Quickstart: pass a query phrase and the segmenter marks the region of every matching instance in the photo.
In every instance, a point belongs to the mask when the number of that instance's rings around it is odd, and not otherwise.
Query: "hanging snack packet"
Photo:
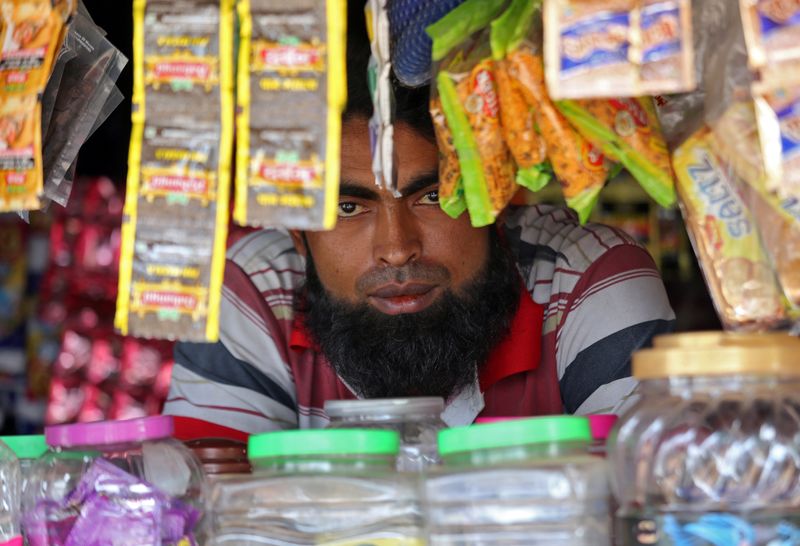
[[[558,108],[581,134],[601,150],[610,159],[621,162],[655,201],[665,208],[675,203],[673,175],[668,150],[662,134],[652,99],[648,98],[621,98],[606,100],[558,101]]]
[[[396,191],[396,169],[394,163],[394,97],[392,85],[392,62],[390,46],[390,34],[388,10],[388,0],[367,0],[365,11],[367,26],[371,48],[371,55],[368,65],[368,79],[372,98],[373,114],[369,121],[369,127],[372,157],[372,168],[377,184],[391,191]]]
[[[750,67],[761,72],[762,81],[783,82],[788,70],[796,77],[800,72],[800,4],[794,1],[768,0],[740,0],[741,17],[748,54]]]
[[[450,30],[462,20],[470,21],[469,29],[487,26],[495,12],[486,10],[486,4],[481,0],[469,0],[427,29],[436,51],[448,51],[447,56],[439,63],[434,100],[440,100],[447,124],[452,132],[454,144],[458,155],[466,203],[473,226],[478,227],[493,223],[495,218],[508,204],[518,189],[513,158],[504,141],[500,121],[500,109],[487,30],[472,36],[464,35],[460,42],[454,40]],[[443,40],[447,42],[447,47],[440,45]]]
[[[465,200],[458,155],[455,146],[452,133],[449,128],[439,98],[434,98],[431,102],[430,111],[434,127],[439,154],[439,201],[441,209],[455,220],[467,209]]]
[[[693,90],[696,86],[691,5],[691,0],[639,0],[636,8],[633,13],[634,45],[631,54],[631,59],[639,68],[639,77],[636,92],[631,95],[650,95],[674,93]]]
[[[346,16],[344,0],[296,0],[284,3],[265,0],[240,0],[239,5],[240,35],[237,110],[237,166],[235,218],[240,225],[279,226],[297,229],[332,229],[337,217],[341,127],[341,113],[346,97],[344,48]]]
[[[134,103],[127,190],[121,249],[119,290],[115,326],[125,335],[194,341],[215,341],[218,336],[219,308],[224,266],[228,219],[228,199],[233,130],[233,0],[145,0],[134,4]]]
[[[732,171],[728,169],[715,157],[707,129],[703,129],[678,148],[672,156],[678,180],[677,186],[687,227],[716,307],[724,326],[731,329],[778,326],[787,318],[784,297],[768,259],[751,212],[737,193]]]
[[[800,85],[781,87],[769,92],[754,91],[754,100],[757,123],[766,176],[766,184],[768,189],[782,197],[800,197]]]
[[[0,3],[0,26],[2,30],[2,42],[0,46],[0,142],[0,211],[31,210],[40,208],[43,187],[41,118],[42,114],[41,96],[44,91],[64,35],[64,28],[77,7],[74,3],[62,2],[54,3],[49,0],[5,0]]]
[[[536,123],[546,144],[548,158],[554,172],[560,183],[564,197],[569,207],[576,211],[581,222],[586,222],[606,181],[612,173],[612,167],[600,150],[585,139],[574,129],[549,98],[545,85],[543,59],[529,47],[520,47],[508,54],[508,60],[511,66],[510,73],[517,83],[526,100],[536,113]]]
[[[506,58],[508,50],[519,48],[527,34],[536,10],[536,5],[529,0],[514,0],[502,16],[493,21],[491,27],[491,44],[500,110],[501,127],[504,139],[512,154],[518,168],[516,180],[518,184],[535,192],[547,185],[551,179],[552,170],[547,162],[545,141],[539,133],[536,125],[534,109],[526,102],[523,94],[510,74],[511,64]]]

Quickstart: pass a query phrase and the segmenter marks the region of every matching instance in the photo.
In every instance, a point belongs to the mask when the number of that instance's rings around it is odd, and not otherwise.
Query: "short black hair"
[[[348,97],[344,117],[372,117],[373,109],[367,78],[367,71],[370,55],[370,45],[366,27],[363,2],[348,2],[347,57],[347,85]],[[405,123],[429,140],[434,141],[434,131],[429,109],[430,87],[427,85],[415,88],[404,87],[393,77],[393,86],[395,97],[395,121]]]

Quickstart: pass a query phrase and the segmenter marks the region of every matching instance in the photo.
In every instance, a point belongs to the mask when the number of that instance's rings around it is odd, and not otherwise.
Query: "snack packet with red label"
[[[299,229],[332,229],[337,217],[341,128],[341,114],[346,98],[345,73],[345,35],[346,13],[344,0],[276,2],[268,0],[250,0],[239,3],[240,30],[237,91],[237,136],[235,221],[241,225],[276,226]]]

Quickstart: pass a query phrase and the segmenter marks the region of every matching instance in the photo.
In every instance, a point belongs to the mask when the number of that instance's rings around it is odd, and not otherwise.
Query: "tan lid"
[[[718,332],[702,332],[662,337],[654,341],[655,348],[639,351],[633,355],[633,375],[640,380],[686,376],[755,375],[800,376],[800,339],[784,334],[734,334]]]

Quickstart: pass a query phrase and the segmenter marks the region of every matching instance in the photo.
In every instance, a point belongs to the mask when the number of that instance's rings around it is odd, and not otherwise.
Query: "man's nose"
[[[403,204],[397,203],[392,206],[383,208],[378,214],[373,244],[373,258],[377,264],[398,267],[402,266],[419,259],[422,253],[422,246],[419,229],[412,213]]]

